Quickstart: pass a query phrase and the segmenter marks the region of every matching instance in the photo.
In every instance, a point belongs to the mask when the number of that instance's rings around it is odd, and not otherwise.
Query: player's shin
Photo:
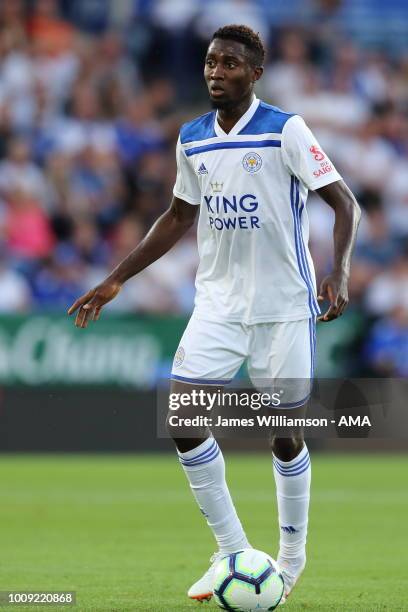
[[[279,559],[292,560],[305,560],[305,552],[308,522],[308,516],[310,495],[311,467],[309,453],[305,443],[299,453],[289,461],[283,461],[273,452],[273,468],[276,486],[280,534],[280,540]],[[275,452],[279,440],[274,440]]]
[[[225,478],[225,465],[222,453],[214,437],[210,437],[191,451],[183,452],[178,452],[180,462],[189,481],[191,489],[201,511],[206,518],[208,524],[211,529],[218,544],[219,550],[224,553],[233,552],[250,547],[230,495]]]

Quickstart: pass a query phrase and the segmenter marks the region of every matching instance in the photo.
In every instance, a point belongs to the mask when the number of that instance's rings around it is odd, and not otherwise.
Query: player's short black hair
[[[257,33],[247,26],[233,24],[221,27],[214,32],[211,41],[215,39],[232,40],[244,44],[249,52],[251,62],[256,66],[262,66],[265,58],[265,48],[258,33]]]

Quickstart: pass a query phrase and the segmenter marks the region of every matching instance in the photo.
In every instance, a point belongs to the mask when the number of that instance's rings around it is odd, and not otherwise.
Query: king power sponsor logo
[[[260,207],[255,195],[251,194],[236,195],[236,194],[230,196],[218,195],[204,195],[204,202],[207,208],[209,223],[210,227],[215,230],[239,230],[260,229],[260,219],[255,213]]]

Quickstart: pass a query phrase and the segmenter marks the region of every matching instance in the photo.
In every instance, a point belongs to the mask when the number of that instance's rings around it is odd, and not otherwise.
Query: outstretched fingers
[[[69,315],[73,314],[76,310],[86,304],[92,298],[94,294],[94,293],[93,289],[84,295],[78,298],[71,306],[67,311],[68,315]]]
[[[93,321],[97,321],[99,320],[102,309],[101,305],[100,307],[95,307],[95,309],[93,311]]]
[[[75,326],[81,328],[86,328],[90,317],[92,312],[87,306],[81,306],[78,311],[76,317],[75,322]]]

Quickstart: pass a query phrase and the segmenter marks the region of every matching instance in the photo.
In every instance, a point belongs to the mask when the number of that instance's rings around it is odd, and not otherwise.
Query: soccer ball
[[[240,612],[257,612],[274,610],[279,604],[282,598],[284,590],[284,583],[277,563],[266,553],[252,549],[246,549],[231,554],[220,561],[215,568],[214,598],[219,607],[227,611]]]

